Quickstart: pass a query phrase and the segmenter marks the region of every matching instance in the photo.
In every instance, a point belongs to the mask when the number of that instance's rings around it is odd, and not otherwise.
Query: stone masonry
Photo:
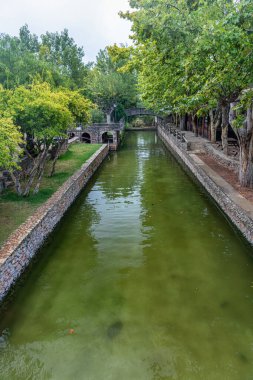
[[[78,195],[88,182],[94,173],[108,155],[109,149],[108,145],[103,145],[89,160],[84,163],[80,170],[79,170],[63,184],[57,192],[43,205],[23,224],[14,232],[0,250],[0,302],[1,302],[29,264],[45,240],[53,230]]]

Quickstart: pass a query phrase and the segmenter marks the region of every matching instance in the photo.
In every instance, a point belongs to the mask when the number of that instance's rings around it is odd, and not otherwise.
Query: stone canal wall
[[[181,143],[165,130],[159,126],[158,131],[159,136],[175,157],[185,165],[211,196],[229,219],[243,235],[252,246],[253,244],[253,205],[243,197],[230,185],[215,172],[204,163],[196,154],[186,151]]]
[[[23,224],[14,232],[0,250],[0,302],[2,301],[16,281],[27,267],[38,250],[42,245],[45,240],[53,230],[70,206],[101,164],[108,154],[109,150],[108,145],[103,145],[89,160],[85,162],[81,168],[63,184],[57,192],[43,205]]]

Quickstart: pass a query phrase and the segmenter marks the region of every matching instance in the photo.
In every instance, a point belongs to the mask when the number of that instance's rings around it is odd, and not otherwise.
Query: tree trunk
[[[185,131],[186,129],[187,116],[185,113],[182,117],[180,114],[180,129],[181,131]]]
[[[32,169],[32,170],[29,175],[29,178],[26,185],[25,189],[23,193],[24,198],[25,197],[29,196],[31,188],[33,184],[35,178],[38,172],[39,164],[40,160],[38,157],[37,160]]]
[[[52,177],[54,175],[55,171],[56,163],[59,157],[60,152],[62,147],[65,142],[65,140],[61,140],[63,141],[58,142],[57,149],[54,156],[51,169],[49,176],[50,177]]]
[[[48,154],[48,148],[44,150],[43,158],[40,163],[38,173],[38,179],[35,187],[33,193],[36,194],[39,192],[39,188],[40,188],[41,181],[43,177],[46,163]]]
[[[196,137],[198,136],[197,120],[197,119],[196,115],[192,115],[192,121],[193,127],[193,131]]]
[[[52,177],[54,175],[55,171],[56,163],[59,157],[59,153],[60,149],[59,150],[55,156],[53,160],[51,170],[49,176],[50,177]]]
[[[13,172],[10,172],[10,175],[14,183],[16,192],[19,196],[22,196],[22,189],[20,181],[18,174],[14,174]]]
[[[232,126],[237,136],[239,145],[240,152],[239,171],[239,181],[241,186],[253,188],[253,109],[252,104],[247,110],[247,114],[244,121],[243,125],[239,128],[233,127],[233,121],[236,116],[233,107],[236,103],[232,103],[229,118]]]
[[[23,194],[24,197],[29,196],[32,186],[36,177],[37,176],[39,175],[41,164],[43,161],[45,153],[45,150],[38,155],[34,161],[34,165],[30,173],[29,174],[29,178],[24,191]],[[48,152],[48,150],[46,147],[46,152]],[[46,154],[47,156],[47,153]]]
[[[218,108],[215,110],[210,110],[209,113],[210,119],[211,137],[211,143],[216,143],[216,139],[217,129],[220,124],[221,120],[221,118],[220,109]]]
[[[180,121],[180,117],[177,113],[176,116],[176,128],[180,127],[179,126]]]
[[[252,155],[253,141],[253,136],[251,136],[250,140],[248,139],[243,139],[240,144],[240,158],[239,177],[240,185],[244,187],[248,187],[253,188],[253,159]]]
[[[228,104],[223,104],[221,107],[222,119],[222,123],[221,125],[222,129],[222,133],[221,137],[222,139],[222,143],[223,153],[226,155],[228,155],[228,133],[229,121],[229,117],[230,105]]]

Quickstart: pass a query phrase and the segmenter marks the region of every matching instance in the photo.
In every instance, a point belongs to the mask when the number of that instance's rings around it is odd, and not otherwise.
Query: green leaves
[[[109,47],[104,50],[99,52],[97,59],[96,65],[90,73],[89,88],[91,98],[105,113],[110,113],[115,105],[121,105],[126,108],[136,104],[137,100],[136,81],[136,76],[134,72],[122,72],[120,69],[127,64],[128,58],[128,51],[126,47],[120,52],[118,47],[112,46],[114,47]]]
[[[0,167],[12,171],[18,168],[18,164],[22,150],[20,146],[22,142],[22,135],[20,132],[19,128],[14,125],[11,118],[6,118],[1,117],[0,120]]]
[[[31,84],[35,78],[40,78],[41,81],[48,81],[53,87],[64,86],[72,89],[85,88],[89,67],[83,63],[84,52],[82,48],[78,47],[68,33],[66,29],[60,33],[47,33],[39,37],[30,32],[27,25],[20,28],[19,36],[15,37],[5,34],[0,34],[0,82],[5,88],[12,89],[20,85]]]
[[[52,89],[50,85],[46,83],[35,83],[28,87],[20,86],[13,91],[8,103],[8,109],[16,123],[22,127],[22,131],[30,134],[39,139],[50,139],[61,136],[68,128],[73,123],[83,123],[84,125],[90,120],[90,112],[93,106],[91,102],[85,98],[77,91],[71,91],[65,88],[59,89]]]
[[[134,60],[138,61],[139,77],[139,88],[146,105],[160,109],[169,108],[179,113],[186,112],[195,114],[205,112],[219,102],[229,103],[238,97],[239,93],[253,83],[253,11],[252,1],[244,0],[237,2],[223,0],[207,1],[209,0],[193,1],[181,0],[177,1],[151,0],[142,0],[129,2],[136,8],[133,12],[123,15],[133,22],[133,36],[136,46],[134,53]]]

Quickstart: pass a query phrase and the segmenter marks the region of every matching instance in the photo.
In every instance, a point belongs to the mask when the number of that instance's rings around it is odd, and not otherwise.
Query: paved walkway
[[[189,156],[194,160],[195,165],[199,166],[222,190],[230,199],[245,211],[248,215],[250,217],[253,219],[253,202],[252,202],[248,200],[242,195],[230,184],[215,171],[206,164],[197,154],[189,152]]]
[[[199,136],[195,136],[194,132],[188,131],[183,131],[184,136],[187,143],[185,147],[189,155],[194,161],[196,165],[200,166],[211,179],[239,206],[253,219],[253,190],[250,189],[240,188],[239,183],[237,175],[233,174],[236,179],[231,180],[229,173],[232,169],[228,169],[224,162],[229,161],[233,164],[236,162],[238,166],[238,160],[236,161],[234,157],[227,156],[213,144],[206,138]],[[212,169],[202,158],[200,153],[204,153],[210,157],[217,166],[212,165]],[[220,175],[218,166],[222,166],[225,171],[227,175],[225,176]],[[217,156],[210,155],[210,147],[207,151],[206,145],[210,146]],[[236,187],[235,185],[235,181],[237,181]],[[226,178],[230,180],[228,182]],[[240,189],[238,192],[238,187]]]
[[[253,202],[247,199],[228,182],[222,177],[221,177],[219,173],[211,168],[198,156],[199,150],[205,152],[205,143],[210,143],[211,144],[209,140],[200,136],[196,137],[193,132],[187,131],[186,130],[185,135],[186,140],[191,144],[191,148],[189,154],[192,158],[194,160],[195,164],[200,166],[206,173],[225,193],[253,219]],[[229,157],[225,156],[221,150],[217,150],[217,154],[225,157],[223,158],[229,159]],[[197,150],[193,149],[197,147]],[[218,164],[221,164],[219,160]]]

